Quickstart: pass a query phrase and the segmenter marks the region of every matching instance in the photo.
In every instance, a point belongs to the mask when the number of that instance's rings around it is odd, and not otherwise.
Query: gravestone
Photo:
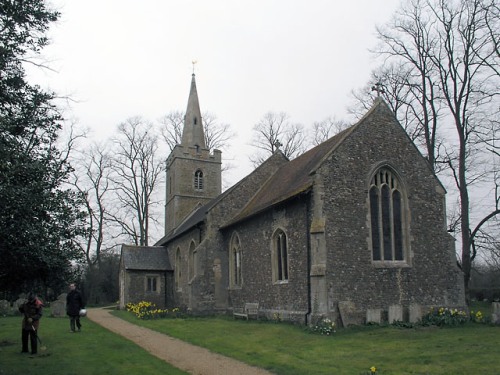
[[[393,305],[389,306],[388,319],[390,325],[396,321],[403,321],[403,309],[401,305]]]
[[[367,309],[366,316],[366,323],[373,323],[380,324],[381,322],[381,309]]]
[[[500,302],[493,302],[492,305],[493,310],[491,320],[493,324],[500,324]]]
[[[26,298],[18,298],[13,304],[13,310],[14,314],[18,315],[22,315],[21,314],[19,310],[19,307],[26,302]]]
[[[422,317],[422,309],[420,304],[416,304],[414,303],[409,305],[409,322],[412,323],[416,323],[420,321]]]
[[[59,295],[57,300],[52,302],[51,305],[51,316],[56,317],[65,317],[66,315],[66,301],[67,293],[63,293]]]
[[[365,318],[364,314],[361,314],[356,308],[354,302],[350,301],[339,301],[338,306],[341,320],[343,327],[347,327],[350,325],[358,325],[362,324]]]
[[[4,316],[9,315],[10,315],[11,311],[11,309],[10,302],[6,300],[0,300],[0,315]]]
[[[66,304],[65,300],[59,300],[61,299],[54,301],[51,303],[51,316],[56,317],[62,317],[66,316]]]

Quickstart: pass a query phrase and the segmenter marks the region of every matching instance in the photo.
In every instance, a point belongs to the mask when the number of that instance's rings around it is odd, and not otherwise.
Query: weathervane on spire
[[[197,60],[192,60],[192,65],[193,73],[192,73],[194,76],[195,72],[195,65],[197,62]]]
[[[380,97],[380,95],[385,93],[385,91],[383,87],[383,84],[379,81],[373,86],[372,86],[371,90],[377,92],[377,97]]]

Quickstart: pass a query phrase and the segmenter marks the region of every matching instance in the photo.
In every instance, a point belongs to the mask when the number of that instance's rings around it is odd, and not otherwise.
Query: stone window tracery
[[[239,236],[235,233],[231,239],[230,248],[230,286],[234,288],[235,287],[242,287],[242,256],[241,245]]]
[[[403,188],[396,174],[390,168],[384,167],[378,170],[374,175],[371,180],[369,192],[370,222],[370,240],[373,261],[392,262],[400,262],[406,260],[405,239],[406,228],[404,211],[405,205]]]
[[[146,276],[146,292],[159,292],[159,283],[158,276]]]
[[[282,229],[277,229],[272,238],[272,257],[273,281],[277,283],[284,282],[288,282],[288,248],[287,237],[285,233]]]
[[[175,266],[175,284],[176,290],[181,290],[181,278],[182,274],[181,269],[181,252],[179,246],[176,251]]]
[[[189,280],[191,280],[196,276],[197,264],[197,255],[196,246],[194,241],[192,241],[190,245],[189,252],[189,270],[188,274],[189,276]]]

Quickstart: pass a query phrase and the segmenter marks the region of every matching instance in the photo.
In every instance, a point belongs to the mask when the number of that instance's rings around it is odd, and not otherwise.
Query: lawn
[[[303,327],[282,323],[236,320],[226,317],[149,320],[139,320],[129,312],[113,310],[114,314],[126,320],[210,349],[214,351],[266,369],[276,374],[286,375],[341,374],[368,374],[370,367],[375,366],[377,375],[403,374],[499,374],[498,363],[500,356],[500,327],[471,323],[455,328],[439,328],[431,327],[407,328],[367,326],[338,330],[333,336],[323,336],[310,333]],[[85,319],[82,334],[70,334],[68,319],[43,317],[40,335],[47,350],[34,359],[20,354],[20,317],[0,317],[0,375],[59,374],[67,375],[112,374],[184,374],[179,370],[171,367],[130,342],[117,336]]]
[[[148,375],[165,374],[180,375],[186,373],[175,368],[151,355],[146,351],[131,342],[100,327],[87,319],[83,318],[83,328],[81,333],[70,333],[68,318],[53,318],[48,316],[50,312],[46,311],[41,321],[39,335],[46,350],[39,350],[39,355],[33,358],[28,355],[21,354],[21,317],[0,317],[0,375],[40,375],[44,374],[57,375],[112,375],[135,374]]]
[[[500,327],[483,324],[470,323],[456,328],[443,328],[429,327],[409,328],[366,326],[339,330],[332,336],[323,336],[309,333],[302,327],[282,323],[236,320],[229,318],[165,319],[161,320],[138,320],[132,314],[122,311],[114,311],[115,315],[132,322],[209,349],[214,351],[269,370],[274,373],[283,375],[316,374],[367,374],[372,366],[376,367],[378,375],[393,374],[492,374],[500,373],[498,362],[500,355]]]

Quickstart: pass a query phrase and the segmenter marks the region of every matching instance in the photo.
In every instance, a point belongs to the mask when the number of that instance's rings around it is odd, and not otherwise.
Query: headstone
[[[365,318],[364,314],[362,314],[356,310],[354,302],[350,301],[340,301],[338,305],[341,320],[343,327],[347,327],[350,325],[358,325],[362,324]]]
[[[24,298],[20,298],[14,302],[13,305],[13,310],[14,314],[18,315],[22,315],[21,314],[19,310],[19,307],[26,302],[26,299]]]
[[[414,303],[409,305],[409,322],[412,323],[416,323],[420,321],[422,317],[422,309],[420,304],[416,304]]]
[[[403,321],[403,309],[401,305],[390,305],[389,308],[388,319],[390,325],[396,321]]]
[[[367,309],[366,314],[366,323],[373,323],[380,324],[381,322],[381,309]]]
[[[51,316],[56,317],[62,317],[66,316],[66,302],[62,300],[58,299],[60,300],[54,301],[51,304]]]
[[[0,315],[3,316],[10,315],[11,311],[11,309],[10,302],[6,300],[0,300]]]
[[[492,310],[493,308],[491,320],[493,324],[500,324],[500,302],[493,302],[492,305]]]

